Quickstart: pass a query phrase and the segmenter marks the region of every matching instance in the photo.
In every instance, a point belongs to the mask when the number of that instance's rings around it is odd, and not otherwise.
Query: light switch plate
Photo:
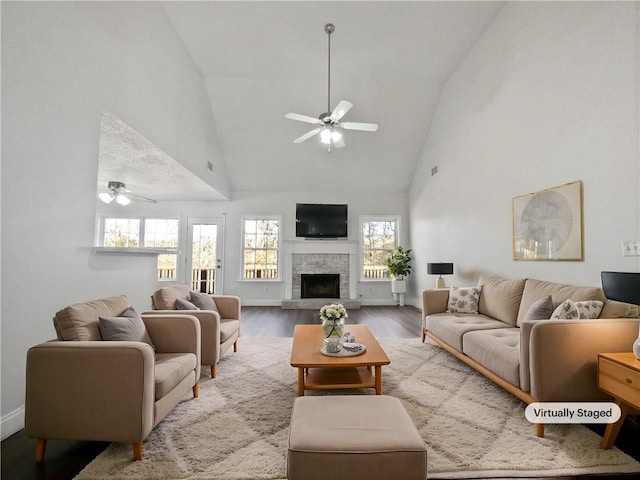
[[[640,256],[640,239],[635,241],[622,241],[623,256]]]

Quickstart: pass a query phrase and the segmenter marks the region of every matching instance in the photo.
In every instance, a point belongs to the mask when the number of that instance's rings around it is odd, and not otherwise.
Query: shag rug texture
[[[523,403],[435,345],[415,339],[380,339],[392,363],[382,368],[384,394],[400,398],[428,447],[428,478],[459,478],[536,477],[567,475],[640,472],[640,463],[616,448],[604,451],[599,448],[601,437],[582,425],[546,425],[544,438],[536,438],[534,426],[525,420]],[[186,397],[151,433],[144,443],[143,461],[133,462],[130,444],[112,444],[77,476],[77,480],[125,479],[163,480],[192,479],[247,480],[260,479],[285,479],[288,430],[292,405],[296,395],[297,371],[289,365],[292,338],[252,338],[242,337],[238,353],[227,353],[220,363],[217,379],[211,379],[207,368],[203,367],[199,398]],[[362,390],[312,392],[307,394],[333,395],[348,393],[374,394],[373,389]]]

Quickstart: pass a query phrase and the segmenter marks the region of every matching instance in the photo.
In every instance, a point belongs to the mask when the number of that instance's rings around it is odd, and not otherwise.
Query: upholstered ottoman
[[[287,459],[288,480],[389,480],[393,479],[412,480],[425,480],[427,473],[427,448],[399,399],[388,396],[364,395],[298,396],[294,403],[290,426]]]

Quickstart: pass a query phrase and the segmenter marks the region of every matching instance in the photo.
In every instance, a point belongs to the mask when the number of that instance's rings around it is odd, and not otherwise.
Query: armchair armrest
[[[585,320],[546,320],[535,323],[530,330],[529,351],[529,359],[531,382],[531,394],[537,401],[590,401],[607,399],[606,395],[597,388],[597,353],[630,351],[638,333],[639,319],[587,319]]]
[[[105,341],[51,341],[30,348],[27,353],[25,415],[25,430],[28,437],[48,439],[64,439],[109,441],[139,443],[147,437],[154,425],[154,375],[155,359],[153,349],[143,342]]]
[[[222,318],[227,319],[235,319],[240,320],[241,312],[241,302],[239,297],[230,295],[212,295],[218,309]]]

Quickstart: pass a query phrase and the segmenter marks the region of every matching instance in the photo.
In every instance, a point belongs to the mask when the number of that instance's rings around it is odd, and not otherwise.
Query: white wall
[[[51,319],[57,310],[69,304],[116,294],[127,294],[136,308],[146,308],[155,282],[155,261],[154,257],[94,256],[89,251],[94,242],[99,126],[102,111],[109,110],[227,196],[230,192],[212,135],[214,131],[205,85],[160,5],[146,2],[2,2],[2,293],[2,439],[22,427],[27,347],[55,336]],[[206,160],[214,162],[216,175],[213,179],[205,167]]]
[[[509,2],[446,83],[434,116],[410,194],[411,243],[417,258],[412,295],[414,302],[420,289],[434,287],[435,278],[426,274],[427,261],[453,261],[456,275],[447,278],[447,284],[468,285],[476,282],[481,271],[512,277],[530,277],[582,285],[600,285],[601,270],[638,271],[638,257],[622,257],[621,241],[640,238],[639,187],[639,4],[635,2]],[[511,260],[511,197],[574,181],[583,181],[584,213],[584,262],[529,262]],[[429,172],[436,164],[440,172],[432,177]]]

